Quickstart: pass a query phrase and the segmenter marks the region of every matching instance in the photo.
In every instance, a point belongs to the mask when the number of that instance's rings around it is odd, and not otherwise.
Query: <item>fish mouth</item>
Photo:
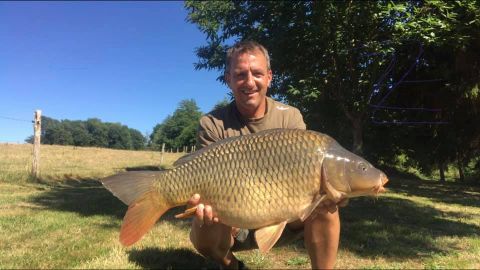
[[[387,190],[384,186],[389,180],[386,176],[385,174],[382,174],[380,178],[381,183],[371,188],[360,190],[359,190],[346,194],[348,198],[371,195],[372,196],[377,196],[381,193],[386,192]]]
[[[389,183],[389,180],[386,175],[382,173],[381,176],[381,182],[382,184],[380,185],[384,186],[388,181]]]
[[[378,185],[373,188],[374,195],[376,195],[380,193],[384,192],[387,190],[384,187],[384,186],[389,180],[386,176],[386,175],[382,173],[381,176],[381,184]]]
[[[373,195],[377,195],[386,191],[385,187],[384,186],[389,180],[386,176],[386,175],[382,173],[380,178],[381,184],[380,184],[376,186],[372,189],[373,193]]]
[[[386,190],[383,186],[379,185],[379,186],[374,187],[372,190],[373,195],[379,195],[377,194],[382,193],[386,191]]]

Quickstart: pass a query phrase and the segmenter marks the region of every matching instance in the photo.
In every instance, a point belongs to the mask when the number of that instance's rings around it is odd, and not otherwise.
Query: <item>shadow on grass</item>
[[[52,182],[42,181],[46,186],[43,193],[31,199],[32,202],[43,207],[63,211],[74,212],[84,216],[101,215],[108,215],[123,219],[128,207],[104,187],[101,182],[95,179],[91,179],[66,177],[64,180]],[[184,211],[186,207],[175,207],[166,212],[160,220],[173,221],[183,225],[189,220],[178,220],[173,216]]]
[[[424,181],[415,184],[404,181],[405,184],[399,187],[395,187],[394,191],[402,192],[407,194],[429,198],[434,201],[452,204],[459,204],[465,206],[480,207],[480,188],[470,186],[451,183],[443,183]]]
[[[53,183],[44,183],[49,187],[46,191],[31,199],[32,202],[41,206],[60,211],[74,212],[84,216],[101,215],[107,215],[122,219],[128,207],[115,197],[107,190],[103,186],[99,181],[92,179],[85,179],[68,177],[64,180]]]
[[[143,268],[152,269],[218,269],[218,266],[211,261],[204,258],[198,254],[188,249],[170,249],[150,248],[146,248],[141,250],[133,250],[129,252],[129,260],[136,263]]]
[[[455,247],[442,245],[436,240],[440,237],[474,237],[479,235],[480,227],[447,219],[451,213],[447,214],[434,208],[423,205],[421,206],[407,199],[381,197],[375,201],[371,198],[358,198],[351,201],[348,206],[340,211],[342,223],[341,232],[341,246],[359,255],[368,257],[375,256],[397,259],[404,259],[430,255],[434,253],[440,254],[452,251]]]
[[[421,206],[407,199],[381,197],[376,200],[366,197],[352,199],[348,205],[340,210],[341,228],[340,247],[356,254],[361,257],[372,258],[372,257],[385,258],[389,260],[398,260],[415,259],[425,256],[431,257],[432,254],[443,254],[455,252],[460,249],[450,244],[442,244],[437,240],[441,237],[466,237],[473,238],[480,237],[480,226],[449,220],[449,216],[466,218],[461,212],[447,213],[425,205]],[[302,239],[291,244],[291,248],[306,252]]]
[[[147,165],[145,166],[128,167],[124,169],[127,171],[160,171],[164,170],[164,168],[160,166],[156,166]]]
[[[389,177],[391,181],[387,184],[387,188],[390,188],[394,191],[416,196],[425,197],[437,202],[441,202],[451,204],[459,204],[466,206],[480,207],[480,187],[473,185],[463,183],[451,182],[446,182],[444,183],[437,181],[422,180],[413,174],[401,172],[391,168],[384,168],[384,170]]]

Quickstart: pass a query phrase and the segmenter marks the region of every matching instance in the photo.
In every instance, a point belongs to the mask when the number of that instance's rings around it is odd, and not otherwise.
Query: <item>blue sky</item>
[[[41,109],[44,115],[57,119],[84,120],[95,117],[105,122],[119,122],[144,133],[151,132],[154,126],[175,110],[179,102],[184,99],[194,99],[202,112],[207,112],[219,101],[227,97],[228,88],[216,80],[220,71],[195,71],[194,64],[197,60],[194,49],[206,43],[206,37],[196,26],[186,21],[187,14],[182,2],[21,2],[0,2],[0,142],[20,142],[33,133],[32,126],[28,121],[32,119],[34,110]],[[9,120],[4,117],[17,119],[26,121]]]

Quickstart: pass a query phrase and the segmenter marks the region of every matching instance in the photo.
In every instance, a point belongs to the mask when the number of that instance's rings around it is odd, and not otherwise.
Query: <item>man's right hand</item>
[[[200,203],[200,195],[198,194],[194,194],[187,203],[187,208],[195,207],[196,206],[197,208],[195,214],[195,216],[193,221],[194,225],[201,227],[204,225],[211,225],[211,224],[219,222],[218,218],[214,217],[212,207],[209,205],[205,205],[202,203]]]

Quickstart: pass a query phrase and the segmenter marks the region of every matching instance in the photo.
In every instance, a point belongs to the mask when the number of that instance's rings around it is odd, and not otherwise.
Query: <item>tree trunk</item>
[[[443,162],[439,162],[440,179],[441,182],[445,182],[445,163]]]
[[[343,111],[348,119],[349,119],[352,125],[353,144],[352,148],[352,152],[357,154],[360,155],[363,153],[363,129],[362,125],[363,123],[363,119],[362,114],[356,114],[352,113],[349,111],[343,106],[342,107]]]
[[[353,146],[352,151],[357,154],[362,154],[363,150],[363,134],[362,123],[361,118],[356,118],[352,119],[352,125],[353,131],[352,129],[353,139]]]
[[[457,159],[457,166],[459,174],[459,181],[462,182],[464,181],[464,172],[463,165],[460,159]]]

